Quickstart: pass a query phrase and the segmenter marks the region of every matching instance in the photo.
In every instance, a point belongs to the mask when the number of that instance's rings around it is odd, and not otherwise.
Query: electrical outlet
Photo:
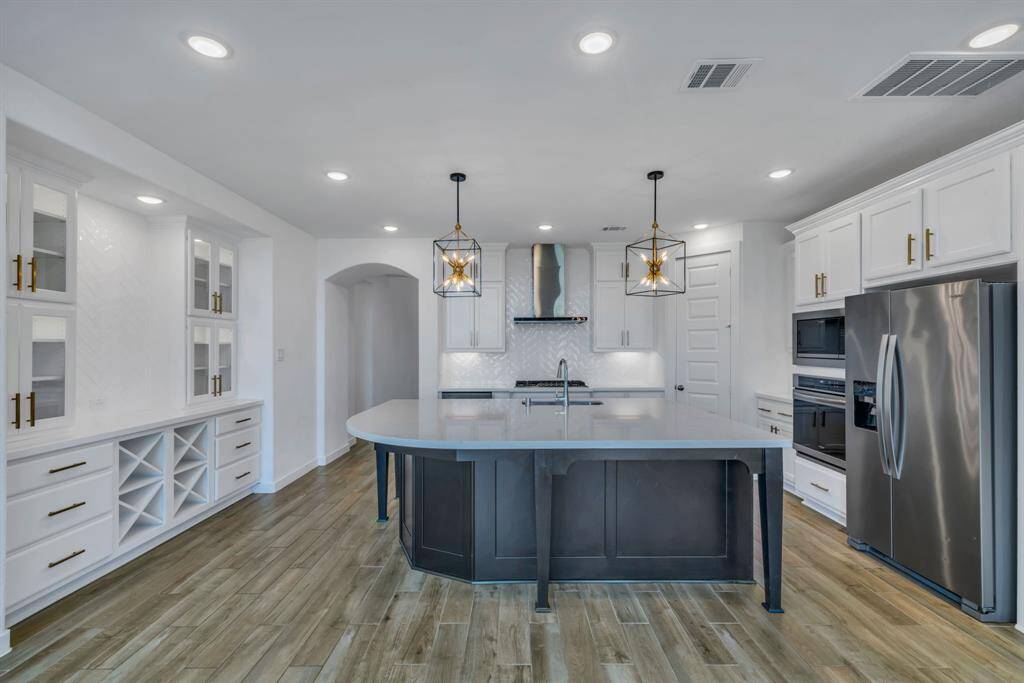
[[[283,362],[285,358],[285,352],[284,348],[277,348],[275,351],[275,360],[278,362]]]
[[[94,411],[98,411],[105,408],[106,402],[104,397],[97,397],[89,400],[88,403],[90,410]]]

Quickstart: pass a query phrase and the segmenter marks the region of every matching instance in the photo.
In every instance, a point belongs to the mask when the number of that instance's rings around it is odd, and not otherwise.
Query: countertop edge
[[[176,409],[145,411],[138,413],[138,420],[133,421],[130,413],[125,415],[124,423],[103,425],[92,430],[73,426],[27,437],[24,441],[7,441],[7,461],[10,462],[35,456],[117,438],[138,432],[150,431],[193,419],[203,419],[247,408],[264,405],[263,399],[236,399],[229,402],[206,404]]]

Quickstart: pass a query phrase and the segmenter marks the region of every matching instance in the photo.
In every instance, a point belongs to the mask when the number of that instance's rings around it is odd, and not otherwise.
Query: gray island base
[[[429,400],[392,401],[350,418],[349,432],[376,444],[379,518],[387,521],[388,457],[394,454],[401,544],[411,567],[470,582],[537,581],[536,611],[549,611],[549,581],[674,581],[753,582],[753,476],[757,475],[766,610],[781,613],[782,470],[781,451],[787,440],[742,424],[660,399],[617,399],[600,406],[573,406],[567,415],[552,407],[526,409],[516,401]]]

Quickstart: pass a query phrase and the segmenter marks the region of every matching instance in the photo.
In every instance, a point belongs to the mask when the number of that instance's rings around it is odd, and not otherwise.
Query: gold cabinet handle
[[[28,262],[30,267],[30,281],[29,288],[32,293],[37,292],[38,266],[36,257],[31,257]]]
[[[929,228],[925,228],[925,260],[929,261],[935,256],[932,252],[932,238],[936,234]]]
[[[243,443],[235,446],[236,449],[241,449],[246,447],[252,445],[252,441],[247,441]]]
[[[58,560],[48,563],[48,568],[53,568],[78,556],[85,553],[87,551],[85,549],[81,549],[73,552],[67,556]]]
[[[81,501],[53,511],[48,513],[48,517],[52,517],[63,513],[69,511],[82,507],[86,505],[86,501]]]
[[[49,473],[53,474],[83,466],[87,464],[87,461],[81,461],[75,463],[55,468],[49,469]]]
[[[822,272],[821,276],[821,296],[824,297],[827,295],[826,286],[826,274]]]
[[[915,241],[915,237],[911,233],[907,233],[907,265],[911,265],[916,261],[913,257],[913,242]]]
[[[14,421],[10,423],[17,429],[21,429],[21,410],[20,405],[21,397],[21,393],[17,392],[11,399],[14,403]]]
[[[16,279],[14,283],[17,291],[21,291],[23,288],[23,260],[20,254],[11,260],[16,264]]]
[[[252,420],[254,418],[250,417],[246,417],[248,418],[239,419],[235,420],[235,424],[239,424],[247,422]]]
[[[32,427],[36,426],[36,391],[31,391],[28,397],[29,405],[29,414],[28,425]]]
[[[814,284],[815,290],[815,298],[819,298],[820,296],[819,282],[820,274],[815,273],[814,276],[815,286]]]
[[[216,375],[211,376],[212,390],[211,395],[215,397],[217,396],[217,384],[218,376]]]
[[[251,471],[247,471],[235,477],[236,480],[239,480],[251,474]]]

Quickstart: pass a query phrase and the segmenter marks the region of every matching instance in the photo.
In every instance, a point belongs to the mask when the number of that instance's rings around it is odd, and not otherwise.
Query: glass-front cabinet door
[[[236,326],[232,323],[225,323],[212,321],[190,320],[187,327],[188,343],[188,399],[190,403],[221,397],[229,397],[235,395],[237,361]]]
[[[40,428],[62,426],[70,421],[73,396],[72,377],[74,327],[74,312],[70,310],[25,304],[8,306],[9,331],[7,356],[9,403],[9,433],[22,434],[32,433]],[[16,384],[12,384],[11,376],[17,377]]]
[[[13,165],[8,173],[8,248],[10,260],[8,291],[14,297],[59,302],[72,302],[74,297],[76,237],[76,193],[73,185],[58,178],[35,170]]]
[[[235,319],[237,312],[237,247],[226,240],[190,228],[188,236],[189,262],[189,278],[188,315],[228,319]]]

